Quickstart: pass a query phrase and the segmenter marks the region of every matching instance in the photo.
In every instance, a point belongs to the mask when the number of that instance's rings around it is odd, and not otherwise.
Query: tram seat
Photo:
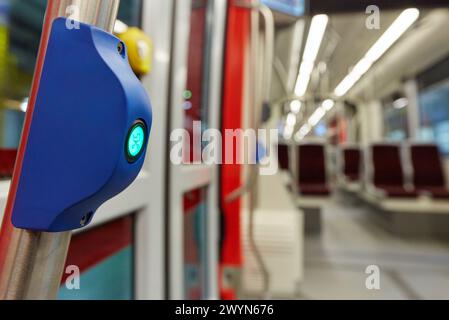
[[[401,146],[398,144],[378,143],[370,146],[368,153],[368,160],[367,164],[368,168],[371,168],[370,177],[368,177],[368,186],[372,187],[368,189],[375,189],[374,193],[389,198],[416,198],[418,194],[417,190],[410,185],[406,188],[403,160],[401,154]]]
[[[352,148],[347,148],[343,150],[344,162],[344,169],[343,173],[346,179],[351,182],[358,181],[359,181],[360,175],[360,164],[361,152],[359,148],[354,147]]]
[[[17,149],[0,149],[0,178],[9,177],[13,176],[12,175],[17,154]]]
[[[340,148],[338,155],[339,169],[337,175],[340,186],[344,189],[348,191],[355,192],[360,191],[361,187],[361,167],[362,151],[358,146],[354,145],[345,145]]]
[[[289,154],[288,145],[286,144],[279,143],[278,146],[278,158],[279,168],[282,170],[289,170]]]
[[[321,196],[330,194],[330,190],[327,179],[325,148],[324,144],[316,143],[305,143],[298,146],[298,190],[301,195],[316,195]]]
[[[287,187],[288,191],[291,192],[293,191],[292,185],[293,181],[291,174],[290,167],[289,144],[280,142],[278,145],[277,152],[277,159],[279,167],[279,171],[283,182],[283,185]]]
[[[409,147],[411,164],[413,169],[413,182],[416,189],[419,193],[431,196],[434,199],[438,200],[449,199],[449,191],[446,186],[444,171],[441,160],[438,148],[435,144],[412,143]]]
[[[331,189],[327,175],[327,165],[325,144],[320,142],[302,142],[297,147],[297,191],[299,196],[298,203],[301,206],[307,206],[320,207],[325,199],[326,200],[331,196]]]
[[[327,185],[320,183],[318,184],[303,184],[299,186],[298,190],[301,195],[310,196],[328,196],[330,193],[330,189]]]
[[[441,164],[438,166],[436,161],[439,157],[437,152],[422,148],[403,148],[400,144],[384,143],[375,143],[368,148],[366,159],[367,176],[366,189],[362,195],[365,200],[380,208],[389,212],[433,214],[449,214],[448,192],[444,185],[443,172]],[[410,157],[403,157],[403,151],[410,151]],[[413,169],[417,170],[413,176]]]

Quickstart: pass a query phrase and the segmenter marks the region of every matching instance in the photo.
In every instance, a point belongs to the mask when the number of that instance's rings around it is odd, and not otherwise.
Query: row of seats
[[[415,198],[419,196],[428,196],[434,199],[449,199],[449,191],[446,186],[445,174],[438,148],[435,144],[413,143],[406,144],[382,143],[377,143],[369,146],[365,151],[356,146],[345,146],[341,148],[341,171],[345,185],[350,189],[354,184],[361,187],[365,184],[365,190],[391,198]]]
[[[365,148],[354,145],[346,145],[339,147],[336,153],[336,179],[340,186],[348,190],[369,196],[371,200],[384,199],[397,199],[404,200],[422,197],[430,198],[432,200],[449,200],[449,191],[446,186],[444,167],[437,146],[433,144],[421,143],[409,143],[405,144],[391,143],[375,143]],[[300,199],[314,198],[323,199],[327,198],[331,195],[333,190],[328,167],[330,162],[324,142],[306,141],[295,145],[279,144],[278,149],[278,157],[280,168],[291,172],[290,189],[296,191]]]

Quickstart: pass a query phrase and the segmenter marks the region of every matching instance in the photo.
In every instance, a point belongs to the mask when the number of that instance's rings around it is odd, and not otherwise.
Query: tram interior
[[[401,1],[399,5],[386,1],[348,1],[337,8],[328,1],[121,0],[117,19],[127,25],[139,28],[152,39],[152,69],[148,74],[139,76],[151,99],[153,110],[153,125],[144,167],[136,180],[128,189],[102,206],[90,225],[73,233],[65,266],[76,266],[80,272],[80,289],[67,286],[73,274],[64,271],[57,299],[363,299],[449,299],[449,34],[448,30],[449,8],[436,1]],[[4,210],[25,117],[47,0],[0,0],[0,209]],[[277,130],[276,139],[265,141],[265,160],[276,165],[274,172],[246,163],[203,164],[194,161],[205,147],[194,143],[196,121],[200,121],[200,135],[207,129],[254,129]],[[171,159],[172,133],[183,128],[193,136],[185,164],[178,165]]]

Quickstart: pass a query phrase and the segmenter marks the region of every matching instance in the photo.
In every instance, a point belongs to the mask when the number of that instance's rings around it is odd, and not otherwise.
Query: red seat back
[[[378,187],[381,186],[404,186],[404,179],[403,168],[401,158],[401,149],[399,145],[376,144],[371,146],[371,154],[373,169],[373,184]]]
[[[279,166],[281,170],[288,170],[289,168],[289,158],[288,145],[284,144],[278,144],[278,158]]]
[[[1,178],[10,177],[12,176],[15,162],[17,154],[17,149],[0,149],[0,176]]]
[[[444,173],[440,157],[439,151],[437,146],[432,144],[426,145],[410,145],[410,154],[411,162],[414,174],[413,175],[413,180],[415,187],[445,187]]]
[[[298,146],[298,153],[299,157],[298,164],[298,185],[307,184],[317,184],[326,185],[327,183],[326,167],[325,154],[325,148],[323,144],[304,144]]]
[[[352,181],[357,181],[360,179],[361,155],[361,150],[356,147],[347,147],[342,149],[343,163],[343,173],[345,177]]]

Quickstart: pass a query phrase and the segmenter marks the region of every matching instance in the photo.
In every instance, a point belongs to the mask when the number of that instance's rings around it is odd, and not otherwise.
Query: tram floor
[[[369,210],[373,210],[356,201],[349,203],[340,195],[322,209],[322,229],[320,234],[306,237],[305,246],[305,265],[304,278],[299,288],[297,299],[449,299],[449,241],[426,239],[403,238],[396,236],[375,223],[369,217]],[[368,277],[376,276],[376,273],[366,273],[367,267],[372,265],[377,266],[379,271],[378,289],[368,289],[366,285]],[[372,284],[373,277],[368,282]]]

